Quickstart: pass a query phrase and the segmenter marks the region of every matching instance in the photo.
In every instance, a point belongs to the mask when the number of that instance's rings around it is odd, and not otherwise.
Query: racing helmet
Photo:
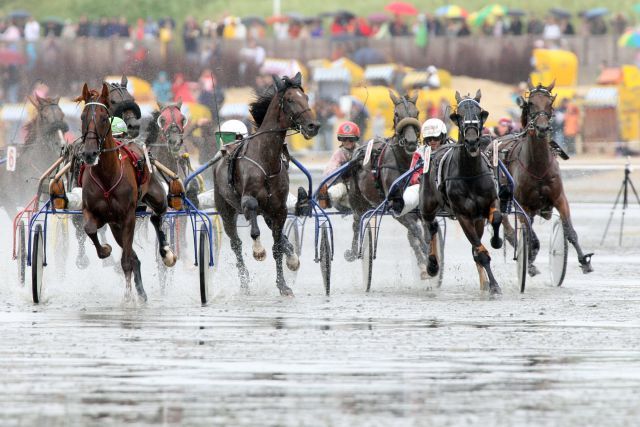
[[[358,141],[360,138],[360,130],[357,124],[350,121],[347,121],[342,123],[339,127],[337,131],[337,139],[340,141]]]
[[[122,119],[118,117],[112,117],[111,120],[111,131],[113,136],[120,136],[126,134],[128,130],[127,126],[123,119]]]
[[[432,118],[425,121],[422,126],[421,131],[422,139],[433,138],[440,138],[447,134],[446,126],[442,120],[436,118]]]
[[[248,130],[245,124],[239,120],[233,119],[224,122],[221,126],[220,129],[221,132],[225,132],[234,133],[238,136],[239,134],[243,138],[248,137]]]

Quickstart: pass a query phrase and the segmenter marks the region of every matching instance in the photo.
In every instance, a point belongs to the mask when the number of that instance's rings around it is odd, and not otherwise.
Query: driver
[[[337,138],[341,145],[333,154],[323,173],[323,178],[328,176],[333,172],[351,160],[360,140],[360,128],[354,122],[346,121],[340,125],[337,131]],[[339,210],[349,209],[349,204],[346,184],[342,180],[338,180],[328,188],[328,194],[331,205]]]
[[[429,146],[433,152],[446,144],[455,142],[448,137],[446,126],[442,120],[435,118],[431,118],[424,122],[421,129],[422,143],[423,147]],[[422,166],[413,173],[408,186],[403,193],[403,206],[401,211],[397,214],[397,209],[392,211],[396,217],[402,216],[416,208],[419,202],[419,179],[423,172]],[[425,152],[417,149],[413,156],[410,169],[414,168],[421,157],[420,151]]]
[[[113,137],[119,140],[126,138],[128,130],[127,126],[123,119],[116,117],[111,117],[111,132]]]

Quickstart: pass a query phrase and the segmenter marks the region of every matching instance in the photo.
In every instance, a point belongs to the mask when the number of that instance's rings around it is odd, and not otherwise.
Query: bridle
[[[527,110],[527,125],[525,131],[535,131],[535,125],[539,117],[545,116],[550,124],[553,120],[554,114],[553,102],[555,98],[550,91],[542,87],[536,87],[530,91],[527,97],[527,102],[526,106]],[[544,110],[538,111],[532,114],[531,111],[531,106],[532,104],[529,100],[534,93],[540,93],[548,97],[551,101],[551,111],[549,112]]]
[[[419,135],[420,131],[420,123],[416,117],[404,117],[398,122],[398,116],[397,112],[394,112],[394,128],[398,146],[405,148],[407,142],[404,136],[403,129],[408,126],[413,126],[416,131],[416,135]],[[409,115],[409,102],[404,96],[400,99],[405,108],[405,110]],[[394,104],[396,106],[400,104],[400,102]],[[416,147],[418,142],[416,141]]]
[[[471,112],[465,109],[464,116],[458,116],[458,126],[460,129],[463,138],[466,143],[466,136],[467,130],[471,129],[475,129],[479,138],[481,136],[484,123],[482,119],[481,114],[483,110],[479,102],[472,98],[465,98],[460,101],[457,106],[456,111],[459,111],[461,106],[465,103],[471,103],[475,106],[480,110],[480,115],[479,113]]]
[[[104,146],[107,137],[111,129],[109,124],[105,133],[101,135],[94,130],[89,130],[89,122],[87,122],[87,130],[83,129],[82,138],[81,140],[83,145],[84,145],[89,134],[94,134],[98,142],[98,157],[103,153],[108,152],[115,151],[119,150],[119,146],[109,149],[105,149]],[[96,105],[105,109],[108,115],[109,122],[113,116],[111,114],[108,107],[102,103],[92,101],[90,102],[86,102],[83,111],[88,107],[91,107],[91,115],[90,119],[94,124],[94,128],[97,129],[98,125],[96,121],[96,117],[95,115],[96,109]]]
[[[298,86],[289,86],[283,91],[280,97],[279,106],[279,110],[286,116],[288,120],[291,125],[285,130],[294,130],[300,133],[302,126],[299,121],[303,114],[312,111],[310,107],[294,112],[290,105],[296,105],[293,101],[285,99],[285,95],[288,89],[298,89],[304,93],[303,87]],[[289,110],[287,113],[287,106]]]
[[[182,116],[184,119],[184,123],[176,119],[174,112],[180,108],[176,105],[169,105],[162,108],[159,113],[156,123],[161,132],[162,137],[166,143],[158,144],[152,144],[149,146],[158,146],[160,145],[169,147],[170,151],[174,154],[178,153],[184,142],[183,140],[184,130],[188,122],[188,118],[186,116]],[[176,145],[170,143],[169,135],[173,130],[179,137],[179,143]],[[172,120],[165,123],[164,127],[161,123],[161,119],[164,117],[163,114],[168,109]]]

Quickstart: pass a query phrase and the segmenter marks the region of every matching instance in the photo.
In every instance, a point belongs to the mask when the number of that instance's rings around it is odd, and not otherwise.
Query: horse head
[[[64,114],[59,105],[59,97],[55,98],[43,98],[36,95],[33,97],[29,96],[28,99],[37,108],[37,117],[42,128],[45,134],[54,134],[59,130],[64,133],[69,130],[68,126],[64,119]]]
[[[187,117],[181,112],[182,101],[180,99],[177,103],[165,104],[158,102],[159,113],[156,123],[171,152],[176,153],[182,148],[183,141],[184,130],[188,121]]]
[[[121,79],[120,83],[108,83],[109,93],[111,108],[110,112],[112,116],[122,118],[127,125],[128,133],[130,137],[134,138],[138,136],[140,132],[140,125],[141,111],[133,96],[127,89],[128,79],[124,74]]]
[[[418,146],[420,131],[419,112],[416,105],[418,95],[417,93],[412,96],[408,94],[398,97],[393,91],[389,90],[389,94],[391,99],[394,104],[394,126],[395,136],[400,146],[404,148],[405,152],[410,155],[414,153]]]
[[[473,98],[469,95],[462,97],[456,90],[455,98],[457,102],[456,111],[450,115],[450,119],[459,127],[459,141],[463,142],[469,154],[473,157],[477,157],[480,153],[480,141],[483,127],[489,113],[481,107],[480,102],[481,96],[481,92],[479,89]]]
[[[83,158],[84,162],[88,165],[95,165],[99,162],[100,154],[105,150],[105,143],[112,138],[111,131],[111,121],[109,91],[107,84],[103,83],[102,89],[100,93],[95,90],[90,90],[85,82],[83,88],[82,95],[74,100],[78,102],[84,101],[85,105],[81,115],[82,128]]]
[[[279,97],[279,120],[282,127],[288,129],[298,129],[307,140],[317,135],[320,125],[316,118],[315,113],[311,109],[308,102],[309,98],[305,93],[301,85],[301,74],[299,71],[293,78],[285,77],[282,79],[276,76],[272,76],[274,81],[276,93],[274,99]]]
[[[523,103],[523,117],[526,117],[526,127],[531,132],[535,131],[537,138],[546,139],[550,139],[551,133],[551,122],[554,112],[553,104],[555,100],[556,96],[551,93],[556,83],[554,82],[548,87],[541,84],[534,86],[528,80],[529,91],[527,99]]]

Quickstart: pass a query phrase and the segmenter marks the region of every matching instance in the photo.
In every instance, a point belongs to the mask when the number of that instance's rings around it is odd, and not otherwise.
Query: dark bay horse
[[[127,89],[128,79],[124,74],[121,79],[120,83],[108,83],[109,87],[110,110],[111,116],[119,117],[123,119],[127,125],[129,138],[137,138],[140,132],[140,127],[141,111],[132,94]]]
[[[467,96],[463,98],[456,92],[457,109],[449,117],[459,128],[457,144],[443,146],[433,153],[428,175],[423,175],[420,184],[420,212],[425,224],[425,234],[430,242],[429,264],[428,269],[429,274],[435,276],[440,268],[436,240],[436,234],[439,226],[435,215],[442,211],[447,211],[456,217],[472,247],[472,255],[479,273],[481,288],[486,289],[487,283],[491,294],[500,294],[501,290],[491,270],[489,253],[481,241],[487,219],[493,227],[494,235],[491,240],[492,247],[496,249],[502,247],[502,240],[497,236],[502,219],[493,170],[487,158],[482,154],[480,145],[482,128],[488,114],[480,105],[481,93],[479,89],[474,98]]]
[[[307,140],[317,134],[319,126],[308,104],[308,98],[301,85],[301,73],[293,78],[273,76],[274,85],[258,96],[255,102],[250,104],[250,110],[257,129],[256,133],[245,139],[235,150],[220,161],[214,168],[214,196],[217,209],[221,216],[226,234],[230,237],[231,248],[235,252],[242,287],[247,289],[249,277],[242,255],[242,244],[237,232],[236,217],[242,212],[251,225],[251,236],[253,240],[253,257],[260,262],[266,258],[266,252],[260,241],[260,232],[256,217],[261,214],[272,231],[274,243],[272,250],[277,270],[276,284],[281,294],[292,297],[293,293],[284,280],[282,260],[283,252],[287,257],[287,267],[292,270],[299,268],[299,261],[291,245],[282,232],[287,216],[286,202],[289,190],[289,179],[286,161],[285,135],[288,130],[300,131]]]
[[[132,246],[136,219],[136,207],[141,200],[154,211],[150,218],[158,238],[160,255],[167,266],[174,266],[176,258],[167,244],[165,236],[161,229],[162,217],[167,209],[166,193],[158,181],[144,165],[144,155],[136,145],[118,144],[111,134],[109,90],[107,84],[103,84],[101,93],[89,89],[85,83],[81,96],[76,101],[84,101],[85,105],[81,115],[82,125],[82,157],[85,167],[81,174],[82,194],[82,208],[84,220],[84,230],[94,244],[99,258],[103,259],[109,257],[112,249],[110,245],[100,243],[97,232],[99,228],[108,224],[117,242],[122,248],[121,265],[125,275],[126,283],[125,299],[131,299],[131,279],[133,274],[138,297],[145,302],[147,297],[143,287],[139,260]]]
[[[351,182],[348,186],[348,195],[354,218],[352,244],[351,249],[346,251],[345,257],[349,262],[356,259],[360,220],[363,214],[371,208],[379,205],[387,195],[392,184],[398,177],[409,169],[412,157],[418,146],[420,131],[419,112],[415,104],[418,95],[411,96],[407,95],[399,97],[389,90],[390,97],[394,104],[394,134],[391,138],[374,140],[371,159],[364,165],[363,154],[367,146],[359,148],[358,153],[354,154],[354,166],[349,172],[351,176]],[[427,279],[427,262],[426,257],[427,247],[423,235],[419,216],[415,213],[411,212],[396,219],[407,228],[408,240],[416,256],[422,279]],[[394,204],[402,203],[402,193],[389,196]],[[398,211],[403,210],[401,206],[394,209]]]
[[[42,173],[59,158],[66,143],[61,135],[67,132],[69,128],[65,121],[64,114],[59,105],[59,98],[43,98],[36,96],[27,98],[36,107],[36,116],[24,125],[26,132],[24,144],[17,146],[17,159],[15,172],[6,171],[4,167],[0,168],[2,202],[8,212],[13,210],[18,206],[22,206],[36,193],[25,189],[32,189]]]
[[[524,131],[516,137],[498,146],[501,153],[506,153],[504,162],[515,181],[514,195],[532,221],[537,214],[548,220],[551,218],[553,208],[557,209],[560,214],[565,236],[570,243],[575,247],[580,265],[585,274],[593,271],[590,261],[592,254],[584,254],[578,242],[578,236],[572,224],[569,204],[564,191],[559,165],[553,150],[550,145],[552,141],[552,132],[551,121],[554,113],[553,104],[555,97],[552,93],[554,83],[547,87],[540,84],[534,87],[529,81],[529,93],[526,100],[521,98],[522,115],[521,120]],[[531,229],[531,242],[528,273],[532,276],[540,273],[533,263],[541,246],[535,232]],[[513,228],[504,215],[505,236],[509,242],[513,242]]]

